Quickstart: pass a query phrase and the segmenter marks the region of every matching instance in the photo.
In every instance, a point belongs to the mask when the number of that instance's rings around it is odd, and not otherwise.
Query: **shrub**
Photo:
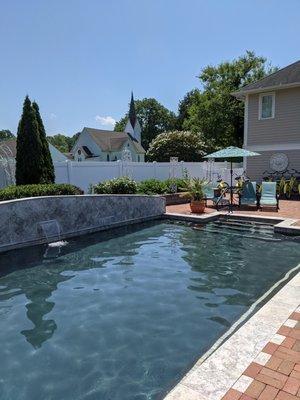
[[[165,183],[167,185],[168,191],[167,193],[171,193],[173,192],[172,189],[173,185],[176,185],[177,191],[178,192],[184,192],[187,185],[188,180],[184,178],[170,178],[166,180]]]
[[[162,181],[155,179],[149,179],[143,181],[138,184],[138,192],[144,194],[149,194],[147,195],[154,194],[161,194],[168,193],[169,189],[168,184],[167,186],[166,181]]]
[[[83,191],[77,187],[69,184],[34,184],[30,185],[9,186],[1,190],[0,191],[0,200],[8,200],[22,198],[30,197],[47,196],[70,195],[78,195],[83,194]]]
[[[103,182],[93,186],[93,190],[95,194],[133,194],[137,193],[137,183],[133,180],[127,177],[123,177],[119,178],[116,178],[109,180]]]

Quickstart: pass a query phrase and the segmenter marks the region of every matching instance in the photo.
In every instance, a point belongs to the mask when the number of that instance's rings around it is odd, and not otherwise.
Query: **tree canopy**
[[[49,136],[48,135],[47,140],[61,152],[66,153],[70,152],[77,139],[80,133],[76,133],[71,137],[61,134],[57,134],[53,136]]]
[[[159,134],[151,143],[147,154],[148,160],[153,161],[166,162],[170,161],[170,157],[178,157],[179,161],[188,161],[192,162],[201,161],[207,150],[206,144],[204,143],[202,134],[185,131],[172,131]]]
[[[136,115],[138,119],[141,126],[142,146],[147,150],[151,141],[160,133],[174,129],[176,126],[176,118],[175,113],[169,110],[161,104],[154,98],[145,98],[142,100],[136,100],[135,103]],[[128,118],[128,112],[120,121],[116,123],[114,130],[117,131],[124,131]]]
[[[41,178],[43,171],[43,162],[42,143],[40,137],[38,124],[35,111],[28,96],[26,96],[23,106],[23,112],[18,126],[17,143],[16,166],[16,185],[33,184],[41,183]]]
[[[54,167],[49,147],[43,122],[39,111],[39,107],[37,103],[33,101],[32,106],[35,113],[36,118],[38,125],[38,129],[41,142],[42,146],[42,153],[43,165],[40,180],[41,183],[55,183],[55,176]]]
[[[232,92],[236,91],[242,87],[263,77],[277,70],[267,64],[266,58],[256,56],[254,52],[247,51],[245,55],[238,58],[230,62],[223,62],[216,66],[206,66],[198,77],[202,85],[202,91],[191,91],[181,102],[179,108],[179,115],[183,113],[182,124],[182,128],[190,130],[194,132],[202,132],[205,139],[209,140],[215,143],[216,148],[231,145],[242,146],[243,137],[244,103],[232,96]]]
[[[14,134],[9,130],[7,129],[2,129],[4,130],[0,130],[0,141],[2,141],[15,138]]]

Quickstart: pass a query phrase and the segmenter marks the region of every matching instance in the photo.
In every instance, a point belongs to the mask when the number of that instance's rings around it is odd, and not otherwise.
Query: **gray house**
[[[244,167],[249,177],[254,180],[260,181],[264,171],[282,171],[294,169],[300,170],[300,60],[252,84],[247,85],[232,95],[245,102],[244,129],[244,148],[258,152],[262,155],[257,157],[252,157],[244,161]]]

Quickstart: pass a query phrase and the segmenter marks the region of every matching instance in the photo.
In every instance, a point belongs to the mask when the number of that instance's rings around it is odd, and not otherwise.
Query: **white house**
[[[132,161],[139,162],[144,162],[145,152],[141,144],[141,128],[138,120],[136,114],[133,96],[132,93],[128,120],[124,132],[120,132],[84,127],[73,147],[71,151],[74,157],[75,161],[116,161],[122,159],[126,153]]]

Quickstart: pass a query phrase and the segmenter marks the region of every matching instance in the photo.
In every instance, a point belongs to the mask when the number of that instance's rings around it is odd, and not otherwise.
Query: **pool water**
[[[300,261],[300,242],[285,239],[272,242],[256,240],[242,235],[217,235],[205,229],[194,229],[190,225],[164,222],[155,222],[86,236],[72,240],[62,248],[42,246],[10,252],[0,257],[0,400],[134,400],[161,399],[203,353],[262,295]]]

